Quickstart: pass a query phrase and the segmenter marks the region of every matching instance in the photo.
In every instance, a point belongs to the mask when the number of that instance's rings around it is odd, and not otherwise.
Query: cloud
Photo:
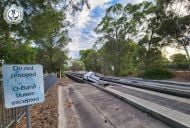
[[[104,14],[105,9],[109,6],[108,2],[112,1],[110,0],[100,0],[102,1],[94,0],[90,0],[89,3],[91,7],[91,10],[90,10],[85,6],[83,9],[76,18],[75,21],[75,25],[74,27],[69,29],[69,35],[71,39],[72,37],[72,41],[73,42],[69,43],[69,57],[76,58],[80,57],[79,56],[79,54],[78,54],[80,50],[85,49],[91,48],[96,40],[97,36],[94,31],[95,28],[100,21]],[[71,20],[74,20],[70,18],[72,17],[67,17]]]

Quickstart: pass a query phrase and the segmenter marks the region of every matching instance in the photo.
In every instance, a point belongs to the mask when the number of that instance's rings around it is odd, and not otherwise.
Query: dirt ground
[[[182,71],[178,72],[174,72],[176,76],[176,77],[171,80],[177,81],[186,82],[190,82],[190,71]]]
[[[58,91],[58,87],[61,81],[59,80],[58,84],[53,86],[51,89],[46,92],[45,101],[44,103],[36,104],[32,106],[31,111],[31,124],[32,128],[57,128],[58,124]],[[26,117],[24,117],[18,124],[16,128],[26,128]]]
[[[73,82],[66,77],[62,79],[59,79],[58,83],[51,88],[51,89],[46,92],[45,101],[44,103],[36,104],[32,106],[31,111],[31,124],[32,128],[57,128],[58,126],[58,86],[65,86]],[[26,117],[25,117],[17,124],[16,128],[26,128]]]

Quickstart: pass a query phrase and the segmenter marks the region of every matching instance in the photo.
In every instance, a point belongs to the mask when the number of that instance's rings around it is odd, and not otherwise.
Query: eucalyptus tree
[[[132,5],[133,4],[128,4],[125,6],[121,4],[117,4],[112,6],[107,9],[106,14],[103,18],[102,20],[95,30],[97,33],[101,33],[101,42],[103,41],[102,53],[106,62],[109,62],[110,67],[111,65],[115,66],[116,72],[116,76],[118,73],[124,69],[121,68],[124,63],[125,62],[129,64],[129,62],[123,60],[129,60],[133,61],[130,57],[131,53],[134,53],[134,55],[138,55],[134,52],[134,48],[136,50],[141,47],[135,46],[137,47],[133,48],[134,41],[133,41],[139,34],[142,29],[142,25],[147,13],[151,11],[150,10],[152,4],[149,2],[143,2],[143,3]],[[139,58],[137,57],[133,57],[134,59]]]
[[[175,54],[170,57],[172,61],[172,63],[177,64],[187,64],[188,61],[186,55],[179,53],[177,54]]]
[[[66,58],[65,51],[66,53],[65,47],[69,41],[67,30],[67,28],[70,24],[66,20],[65,12],[69,9],[71,9],[73,15],[77,11],[81,11],[82,8],[86,3],[89,8],[88,0],[82,0],[79,2],[74,2],[74,0],[47,0],[49,1],[41,0],[28,0],[24,1],[18,0],[10,1],[0,0],[0,16],[3,17],[3,12],[6,7],[12,4],[23,7],[24,11],[24,17],[23,21],[19,24],[15,25],[10,25],[5,22],[2,18],[0,20],[0,44],[1,48],[0,57],[2,59],[6,59],[7,62],[11,61],[10,58],[14,58],[15,54],[15,49],[17,44],[28,44],[28,46],[34,45],[38,49],[37,52],[38,56],[37,61],[43,64],[48,61],[51,66],[46,66],[45,65],[46,70],[52,71],[53,67],[57,62],[62,57],[58,57],[58,55],[63,55],[62,59]],[[43,56],[48,56],[47,60],[43,60],[47,57],[40,58],[45,62],[40,61],[39,54],[43,54]],[[10,49],[14,46],[13,50]],[[48,69],[47,67],[52,67]],[[7,54],[11,52],[11,54]],[[62,61],[59,62],[62,63]]]
[[[86,70],[89,71],[99,72],[100,74],[101,70],[101,58],[99,54],[99,52],[98,52],[93,49],[87,49],[85,50],[81,50],[80,53],[80,59],[84,64]]]
[[[187,57],[190,63],[190,57],[188,48],[190,43],[190,30],[189,32],[190,24],[190,17],[189,13],[190,5],[190,1],[188,0],[183,0],[179,1],[175,0],[170,0],[163,2],[162,0],[158,0],[159,4],[165,7],[163,9],[167,17],[167,18],[163,20],[163,21],[159,29],[161,30],[157,33],[160,35],[164,38],[168,40],[167,41],[173,44],[177,45],[181,47],[185,50]],[[174,6],[176,8],[171,8]],[[182,10],[186,10],[182,12]]]

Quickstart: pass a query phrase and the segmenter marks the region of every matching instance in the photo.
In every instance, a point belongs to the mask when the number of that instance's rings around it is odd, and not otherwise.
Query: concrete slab
[[[144,111],[148,112],[151,115],[163,121],[176,128],[190,128],[190,116],[186,114],[170,109],[154,103],[138,98],[116,90],[109,87],[105,87],[107,88],[101,88],[104,90],[115,95],[116,96],[121,98],[131,104],[132,104],[137,107]]]
[[[172,84],[180,86],[183,86],[190,87],[190,83],[188,82],[181,82],[169,80],[147,80],[149,81],[161,83],[166,84]]]
[[[75,88],[72,84],[67,85],[69,86],[60,87],[59,90],[59,118],[58,116],[59,123],[58,128],[114,128],[110,122],[89,103]]]
[[[65,113],[63,106],[64,106],[63,101],[63,93],[62,88],[64,87],[60,86],[58,88],[58,128],[66,128]]]
[[[188,104],[190,104],[190,99],[188,98],[184,98],[176,96],[166,94],[158,92],[148,90],[134,87],[121,85],[117,84],[120,86],[128,89],[132,89],[140,92],[145,92],[145,93],[154,95],[159,96],[165,98],[171,99],[176,101]]]
[[[114,87],[109,86],[112,88],[121,92],[137,97],[141,99],[143,99],[153,103],[158,104],[165,107],[181,112],[186,114],[190,115],[190,104],[175,100],[176,99],[171,99],[171,98],[166,96],[164,97],[165,96],[160,96],[156,95],[156,92],[155,94],[153,90],[152,93],[153,94],[148,93],[144,91],[141,91],[133,89],[127,88],[120,86],[112,86]]]
[[[129,104],[127,104],[119,99],[113,96],[94,87],[87,84],[75,84],[76,87],[79,91],[85,98],[91,104],[115,126],[115,128],[168,128],[170,127],[158,120],[153,118],[145,113],[135,108]]]
[[[104,79],[105,81],[109,81],[115,83],[123,84],[123,85],[136,87],[146,89],[155,91],[164,93],[178,96],[185,97],[190,97],[190,88],[188,87],[184,87],[167,85],[165,86],[162,84],[150,82],[139,81],[135,81],[121,80],[110,80]]]

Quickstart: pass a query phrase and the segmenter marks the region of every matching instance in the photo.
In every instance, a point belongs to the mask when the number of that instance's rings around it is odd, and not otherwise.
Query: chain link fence
[[[4,95],[3,82],[1,78],[0,80],[0,128],[9,128],[16,127],[16,125],[22,118],[23,117],[25,116],[26,112],[26,107],[21,107],[13,108],[9,109],[5,108],[4,103]],[[44,75],[44,91],[47,92],[57,81],[57,75],[55,74],[50,74],[48,75]]]

